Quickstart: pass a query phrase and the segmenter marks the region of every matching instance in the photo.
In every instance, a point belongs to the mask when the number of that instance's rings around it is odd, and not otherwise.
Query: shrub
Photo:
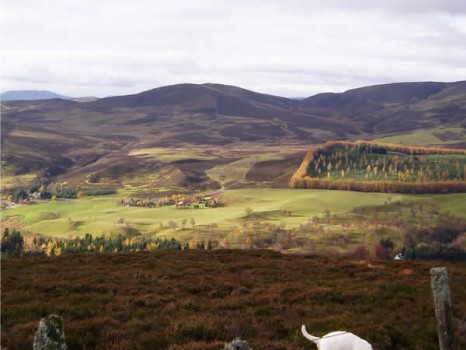
[[[99,196],[115,194],[117,193],[117,190],[114,188],[104,188],[100,189],[85,189],[81,190],[82,194],[85,196]]]

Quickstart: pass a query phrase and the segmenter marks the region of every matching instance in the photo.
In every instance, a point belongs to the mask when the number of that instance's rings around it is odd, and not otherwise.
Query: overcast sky
[[[466,0],[392,0],[386,1],[364,0],[339,1],[285,0],[74,0],[0,0],[1,90],[28,89],[50,90],[69,96],[102,96],[128,94],[166,85],[188,82],[195,83],[213,82],[235,85],[261,92],[292,97],[306,96],[329,91],[339,92],[366,85],[406,81],[451,81],[466,80]]]

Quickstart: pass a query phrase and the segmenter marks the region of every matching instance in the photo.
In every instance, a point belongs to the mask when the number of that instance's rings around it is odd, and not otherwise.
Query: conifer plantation
[[[339,190],[349,190],[369,192],[390,192],[419,194],[430,193],[450,193],[466,191],[466,151],[442,148],[415,147],[359,141],[355,142],[333,141],[326,143],[320,148],[308,152],[299,168],[293,175],[290,181],[290,186],[296,188],[334,189]]]

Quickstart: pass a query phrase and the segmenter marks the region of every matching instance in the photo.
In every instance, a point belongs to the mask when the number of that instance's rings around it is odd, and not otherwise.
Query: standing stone
[[[440,350],[454,350],[453,324],[452,319],[452,306],[450,297],[449,284],[447,269],[443,267],[439,267],[430,269],[431,283],[435,307],[435,314],[437,321],[437,329],[438,333]]]
[[[45,317],[40,320],[39,327],[35,335],[33,346],[33,350],[67,350],[67,346],[65,340],[64,327],[64,323],[63,318],[57,315],[50,315]]]
[[[224,350],[253,350],[251,349],[250,349],[248,344],[247,341],[242,340],[239,338],[237,338],[231,342],[227,344],[225,344]]]

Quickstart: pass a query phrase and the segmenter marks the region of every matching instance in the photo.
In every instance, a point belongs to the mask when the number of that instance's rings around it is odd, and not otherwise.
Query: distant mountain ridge
[[[184,126],[197,122],[192,117],[214,121],[218,125],[229,126],[229,132],[220,131],[221,143],[229,143],[232,139],[243,140],[256,136],[260,139],[282,139],[285,134],[296,141],[322,141],[333,136],[340,139],[351,138],[355,135],[366,136],[440,126],[447,122],[462,126],[466,123],[466,80],[452,83],[426,82],[384,84],[353,89],[342,93],[322,93],[300,100],[259,93],[234,86],[217,84],[180,84],[161,87],[130,95],[116,96],[98,99],[90,98],[70,99],[50,92],[38,91],[31,95],[24,92],[23,97],[47,98],[61,96],[62,100],[46,99],[28,107],[28,116],[36,115],[35,120],[48,121],[47,114],[60,113],[52,120],[57,121],[72,109],[72,114],[55,127],[57,131],[78,132],[84,125],[87,132],[90,125],[95,124],[94,132],[99,133],[102,126],[115,130],[124,126],[124,133],[139,134],[138,125],[163,130],[168,121],[179,126],[169,132],[178,140],[193,142],[192,138],[180,138],[181,134],[187,135]],[[14,116],[20,117],[28,101],[7,101],[9,106],[3,106],[2,110],[6,123]],[[253,135],[247,136],[246,124],[261,125],[264,131],[256,129]],[[192,126],[190,134],[197,130],[202,134],[208,128]],[[209,137],[201,137],[203,143],[210,143]],[[77,122],[70,130],[67,123]],[[7,98],[20,96],[5,93]],[[78,124],[86,119],[88,124]],[[239,118],[247,118],[238,124]],[[95,117],[88,120],[90,113]]]
[[[72,99],[66,96],[55,93],[50,91],[42,90],[13,90],[11,91],[6,91],[0,95],[0,100],[5,101],[17,101],[34,100],[59,99]]]
[[[0,94],[0,101],[35,101],[39,100],[60,99],[70,100],[78,102],[87,102],[94,101],[99,98],[91,96],[79,97],[70,97],[58,94],[57,93],[45,90],[11,90]]]

